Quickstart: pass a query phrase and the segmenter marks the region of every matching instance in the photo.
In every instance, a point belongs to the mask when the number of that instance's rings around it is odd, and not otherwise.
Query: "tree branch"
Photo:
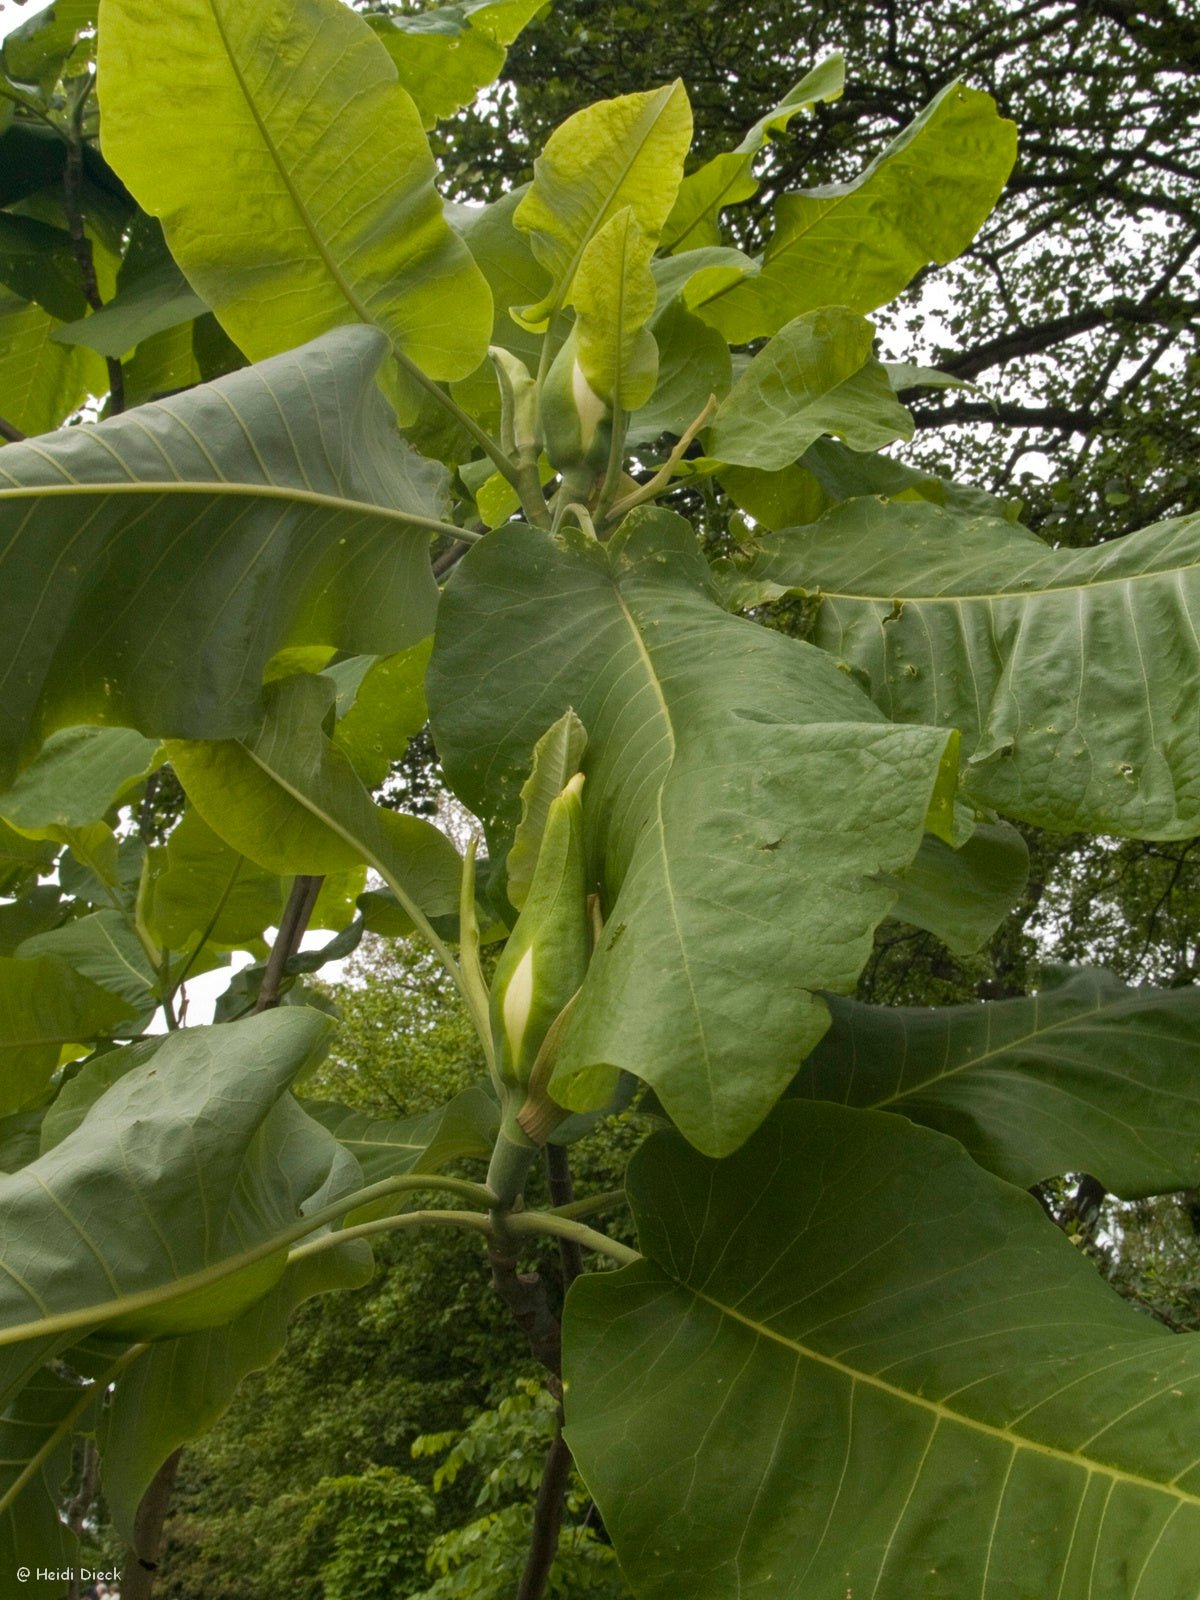
[[[176,1449],[158,1469],[138,1508],[134,1525],[134,1546],[123,1568],[120,1592],[123,1600],[151,1600],[165,1523],[182,1453],[182,1449]]]
[[[21,430],[0,415],[0,437],[11,444],[24,441],[27,437]]]
[[[298,950],[324,880],[319,876],[298,875],[295,879],[277,933],[253,1010],[255,1014],[276,1007],[280,1000],[280,990],[288,961]]]
[[[86,233],[82,205],[83,155],[82,115],[90,88],[90,83],[78,96],[72,118],[72,135],[67,145],[63,175],[64,205],[72,249],[78,265],[84,298],[93,312],[100,311],[104,303],[99,292],[91,242]],[[119,414],[125,409],[124,375],[120,359],[105,358],[110,388],[110,414]]]

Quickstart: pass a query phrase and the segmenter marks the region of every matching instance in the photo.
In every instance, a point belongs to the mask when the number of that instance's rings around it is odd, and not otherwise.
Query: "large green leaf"
[[[977,1167],[954,1141],[883,1114],[792,1103],[732,1160],[714,1164],[665,1134],[635,1154],[628,1179],[646,1262],[578,1280],[568,1299],[564,1343],[569,1442],[639,1600],[727,1600],[733,1593],[778,1600],[874,1595],[887,1600],[1151,1600],[1193,1600],[1200,1586],[1200,1338],[1173,1335],[1119,1300],[1033,1201]]]
[[[381,335],[365,328],[344,328],[293,353],[106,422],[5,449],[0,457],[0,781],[11,781],[14,760],[58,726],[90,722],[124,722],[156,736],[231,737],[247,731],[259,717],[262,670],[275,651],[287,644],[324,644],[359,653],[383,654],[403,648],[429,632],[437,595],[428,559],[428,523],[443,507],[447,474],[412,454],[397,437],[373,377],[385,347]]]
[[[59,954],[43,954],[26,958],[0,958],[0,1116],[19,1110],[38,1101],[58,1063],[64,1046],[106,1037],[135,1015],[135,1006],[76,972]]]
[[[719,214],[725,207],[751,199],[760,186],[753,174],[755,162],[770,141],[785,131],[792,118],[819,102],[840,98],[844,88],[844,61],[840,55],[831,55],[789,90],[780,103],[757,120],[734,150],[721,153],[684,178],[663,232],[663,246],[673,251],[720,245]]]
[[[0,285],[22,299],[34,302],[55,318],[72,318],[82,316],[86,305],[79,279],[79,270],[69,233],[32,218],[0,212]]]
[[[499,1126],[499,1109],[494,1096],[483,1086],[474,1084],[434,1111],[403,1119],[375,1118],[333,1102],[305,1102],[305,1111],[323,1125],[356,1160],[367,1184],[400,1175],[433,1173],[466,1156],[486,1160],[491,1156]],[[398,1209],[400,1198],[380,1200],[351,1214],[347,1219],[351,1224]]]
[[[155,762],[158,743],[128,728],[85,726],[61,729],[50,735],[35,758],[0,798],[0,813],[8,823],[33,837],[53,837],[102,821],[127,788],[148,774]]]
[[[368,24],[339,0],[174,0],[166,17],[158,0],[103,0],[100,24],[100,85],[104,152],[146,210],[160,218],[173,256],[238,345],[254,360],[291,348],[347,321],[371,322],[385,331],[397,349],[435,379],[464,376],[483,358],[492,316],[489,292],[464,246],[445,222],[434,184],[434,164],[417,109],[398,81],[394,64]],[[202,160],[196,160],[196,128],[206,129]]]
[[[1000,118],[989,95],[953,83],[854,181],[781,196],[775,206],[776,228],[757,275],[716,290],[699,311],[734,344],[771,334],[802,312],[831,303],[866,313],[892,300],[925,264],[947,262],[966,248],[998,199],[1016,156],[1016,125]]]
[[[575,1110],[608,1100],[618,1067],[650,1081],[687,1136],[709,1151],[734,1148],[765,1115],[791,1071],[828,1025],[815,989],[851,989],[871,947],[871,930],[894,905],[897,873],[914,858],[932,805],[943,802],[944,733],[891,728],[838,668],[810,647],[728,615],[717,602],[691,529],[668,512],[635,512],[606,546],[576,533],[545,534],[522,526],[499,530],[469,553],[445,591],[427,687],[439,753],[455,790],[489,825],[492,856],[503,855],[517,824],[521,791],[536,740],[571,707],[587,729],[585,808],[593,869],[602,880],[606,926],[563,1043],[553,1094]]]
[[[268,927],[277,924],[284,900],[284,884],[279,874],[256,866],[214,834],[194,807],[188,807],[155,865],[144,908],[148,928],[168,949],[192,949],[201,935],[216,946],[240,946],[260,938]]]
[[[632,415],[625,439],[628,447],[655,441],[663,432],[679,436],[698,418],[711,396],[724,397],[732,382],[732,367],[729,349],[720,334],[686,311],[678,297],[660,310],[650,326],[659,351],[658,382],[648,403]]]
[[[979,950],[992,936],[1021,896],[1028,875],[1029,855],[1022,834],[1004,822],[981,823],[958,849],[933,835],[927,835],[915,860],[901,877],[900,894],[892,913],[896,918],[932,932],[956,955],[969,955]]]
[[[1200,596],[1200,515],[1163,523],[1092,549],[1051,549],[1025,529],[999,519],[961,517],[927,504],[895,505],[864,498],[835,509],[813,526],[762,538],[754,576],[821,596],[812,639],[861,674],[877,704],[895,721],[936,722],[962,731],[967,795],[1011,816],[1061,830],[1088,829],[1149,838],[1188,838],[1200,829],[1200,653],[1195,622]]]
[[[283,1349],[291,1316],[302,1302],[318,1294],[361,1286],[370,1276],[371,1262],[362,1246],[344,1245],[319,1251],[289,1265],[279,1282],[262,1298],[228,1323],[153,1344],[119,1380],[104,1419],[101,1485],[114,1527],[132,1545],[137,1509],[158,1468],[176,1448],[209,1429],[225,1411],[245,1376],[271,1364]],[[303,1215],[340,1200],[362,1182],[355,1161],[349,1154],[334,1155],[325,1182],[302,1203]],[[330,1232],[328,1227],[314,1231],[313,1238]]]
[[[191,287],[170,254],[157,219],[138,214],[131,230],[131,237],[118,276],[116,294],[100,310],[56,330],[53,338],[60,343],[83,345],[116,360],[155,335],[190,324],[209,309]],[[185,338],[190,346],[190,326]]]
[[[9,1575],[34,1563],[45,1571],[71,1566],[77,1553],[77,1540],[61,1519],[59,1509],[71,1467],[73,1434],[88,1422],[100,1395],[95,1385],[86,1386],[45,1368],[38,1372],[0,1419],[0,1569]],[[63,1583],[35,1571],[12,1592],[42,1600],[61,1600]]]
[[[400,81],[416,103],[426,129],[471,103],[478,91],[493,82],[503,68],[507,48],[547,0],[460,0],[456,3],[411,14],[367,14],[366,18],[386,47],[396,67]]]
[[[597,231],[582,254],[573,289],[576,311],[575,334],[579,365],[591,389],[611,406],[633,411],[647,402],[657,379],[658,349],[653,335],[646,326],[655,307],[656,285],[649,269],[654,246],[637,225],[631,207],[624,207]]]
[[[172,1337],[229,1322],[271,1290],[286,1270],[288,1247],[307,1232],[301,1213],[306,1201],[323,1193],[333,1168],[346,1154],[287,1094],[288,1084],[322,1052],[330,1019],[308,1007],[286,1007],[239,1023],[176,1032],[145,1062],[124,1075],[96,1101],[75,1129],[29,1165],[0,1179],[0,1396],[15,1392],[35,1366],[92,1330],[135,1339]],[[348,1244],[351,1255],[364,1260],[361,1245]]]
[[[26,434],[37,435],[53,429],[75,412],[90,394],[102,395],[109,385],[103,362],[90,351],[69,348],[54,342],[53,335],[62,325],[40,308],[11,295],[0,295],[0,416]]]
[[[535,256],[552,278],[552,288],[540,304],[527,308],[526,319],[531,326],[539,324],[557,307],[570,303],[573,283],[585,251],[598,232],[620,211],[629,206],[635,223],[652,246],[656,244],[677,193],[692,132],[691,109],[681,82],[660,89],[599,102],[575,114],[557,129],[534,164],[534,181],[514,213],[515,224],[530,235]]]
[[[878,1008],[832,999],[833,1026],[798,1076],[794,1091],[802,1096],[897,1112],[956,1137],[984,1166],[1022,1187],[1065,1173],[1087,1171],[1120,1196],[1131,1198],[1194,1186],[1200,1179],[1200,989],[1129,989],[1108,972],[1083,970],[1035,997],[941,1008]]]
[[[229,846],[267,870],[283,875],[301,873],[324,876],[368,863],[403,890],[428,915],[442,915],[457,909],[460,859],[449,839],[425,820],[375,806],[347,755],[327,737],[322,725],[332,710],[336,686],[325,677],[298,676],[267,686],[267,714],[258,730],[247,739],[207,742],[170,741],[168,748],[176,773],[200,815]]]
[[[723,462],[771,470],[785,467],[799,457],[825,433],[837,434],[854,449],[871,450],[912,435],[912,417],[896,400],[880,363],[871,355],[873,328],[865,319],[835,304],[791,320],[750,362],[716,412],[705,440],[709,454]]]
[[[158,976],[128,917],[120,911],[105,909],[31,937],[18,950],[19,959],[52,955],[66,961],[73,970],[109,993],[117,996],[129,1006],[132,1014],[153,1012],[157,999]]]

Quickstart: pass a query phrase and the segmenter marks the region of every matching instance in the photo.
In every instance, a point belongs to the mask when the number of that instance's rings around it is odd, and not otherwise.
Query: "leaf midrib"
[[[927,1412],[939,1421],[946,1421],[1002,1441],[1014,1450],[1025,1450],[1059,1461],[1085,1473],[1097,1473],[1113,1481],[1166,1494],[1183,1504],[1200,1508],[1200,1496],[1179,1488],[1176,1484],[1139,1476],[1096,1459],[1037,1441],[957,1411],[945,1403],[907,1391],[876,1375],[860,1371],[837,1359],[794,1340],[678,1279],[672,1279],[686,1292],[762,1337],[790,1350],[799,1358],[812,1361],[847,1378],[853,1383],[862,1384],[901,1402]]]
[[[823,600],[855,604],[902,605],[960,605],[966,603],[993,604],[1004,601],[1020,601],[1058,594],[1068,596],[1093,592],[1109,586],[1127,586],[1136,582],[1157,579],[1178,579],[1180,575],[1200,569],[1200,555],[1174,566],[1149,568],[1140,572],[1111,576],[1088,581],[1066,582],[1039,587],[960,594],[884,593],[878,594],[826,588],[818,582],[809,586],[799,582],[770,579],[769,574],[762,575],[785,589],[819,597]],[[1047,549],[1046,555],[1053,556],[1059,552]]]
[[[1065,1016],[1043,1026],[1038,1026],[1036,1020],[1030,1029],[995,1047],[990,1047],[903,1090],[899,1090],[883,1099],[871,1101],[866,1109],[877,1109],[918,1096],[933,1086],[970,1070],[991,1059],[1033,1044],[1059,1030],[1083,1023],[1092,1023],[1128,1003],[1130,996],[1126,993],[1108,1004],[1100,1004],[1079,1013]]]
[[[222,481],[147,480],[127,483],[99,484],[70,484],[0,488],[0,511],[9,503],[27,500],[37,504],[49,499],[76,497],[98,499],[131,495],[225,496],[258,499],[274,499],[311,506],[333,512],[377,516],[394,522],[427,528],[433,531],[450,531],[450,526],[435,519],[366,501],[354,500],[313,490],[294,489],[279,485]]]
[[[360,321],[374,325],[374,321],[363,301],[355,293],[322,238],[304,202],[253,98],[232,48],[216,0],[209,0],[209,9],[236,82],[269,156],[315,248],[339,290]]]

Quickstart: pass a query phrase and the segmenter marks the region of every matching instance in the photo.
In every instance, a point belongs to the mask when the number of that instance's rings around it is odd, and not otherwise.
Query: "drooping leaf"
[[[85,345],[104,356],[118,359],[155,335],[174,329],[187,328],[209,309],[203,300],[195,293],[170,254],[157,219],[138,214],[118,276],[116,294],[100,310],[56,330],[54,337],[60,343]],[[190,330],[183,337],[190,344]]]
[[[657,384],[647,404],[632,415],[625,439],[629,447],[652,442],[665,432],[679,436],[697,419],[712,395],[721,400],[728,392],[733,378],[729,350],[723,338],[685,310],[680,300],[675,299],[655,317],[651,325],[659,356]]]
[[[331,711],[336,687],[329,679],[300,675],[266,687],[267,715],[257,731],[244,741],[168,742],[169,757],[186,792],[206,822],[231,847],[269,871],[284,875],[299,873],[324,875],[368,864],[399,884],[427,915],[442,915],[457,908],[460,860],[448,838],[426,821],[375,806],[345,753],[329,739],[322,725]]]
[[[1028,998],[937,1008],[878,1008],[832,999],[833,1026],[798,1077],[795,1091],[803,1096],[896,1112],[958,1138],[982,1165],[1021,1187],[1070,1172],[1087,1171],[1124,1199],[1191,1187],[1200,1176],[1200,988],[1159,990],[1127,987],[1108,972],[1083,969],[1064,982]]]
[[[124,1075],[148,1061],[164,1041],[165,1035],[157,1035],[115,1048],[102,1049],[79,1065],[74,1074],[64,1082],[45,1111],[40,1124],[36,1154],[43,1154],[75,1131],[96,1101]]]
[[[150,934],[171,950],[191,949],[202,934],[213,945],[233,947],[261,938],[265,929],[277,923],[284,899],[284,886],[279,874],[262,869],[234,850],[209,828],[195,808],[189,806],[170,836],[146,896],[145,914]]]
[[[1000,117],[990,96],[956,83],[945,88],[855,181],[780,196],[775,205],[776,230],[765,250],[759,274],[715,292],[697,312],[736,344],[771,334],[802,313],[831,303],[866,313],[892,300],[926,263],[946,263],[964,250],[994,206],[1016,156],[1016,125]]]
[[[1189,838],[1200,826],[1200,663],[1195,616],[1200,600],[1200,517],[1183,517],[1089,549],[1051,549],[1027,530],[1000,519],[958,516],[928,504],[891,505],[867,498],[846,503],[806,529],[764,537],[751,571],[761,579],[821,595],[812,639],[861,674],[877,704],[895,721],[936,722],[963,733],[965,793],[978,804],[1051,829],[1102,831],[1147,838]]]
[[[64,910],[58,886],[46,884],[32,886],[10,903],[0,905],[0,956],[11,956],[17,947],[25,941],[56,926],[62,918]],[[0,862],[0,882],[3,877],[3,864]]]
[[[56,345],[52,336],[60,324],[39,307],[10,295],[0,295],[0,415],[30,437],[50,431],[75,412],[90,394],[102,395],[108,386],[104,365],[92,352]],[[6,454],[14,446],[5,446]]]
[[[535,256],[550,275],[553,287],[539,304],[526,308],[523,319],[531,327],[542,325],[555,307],[571,303],[573,284],[585,250],[598,233],[618,212],[629,206],[635,223],[653,247],[676,197],[692,130],[691,108],[681,82],[660,89],[599,102],[571,116],[553,134],[534,164],[534,180],[514,213],[515,225],[529,234]]]
[[[415,101],[426,130],[470,104],[479,90],[492,83],[502,70],[507,48],[547,0],[461,0],[457,3],[412,14],[366,14],[366,19],[376,31],[396,67],[401,83]]]
[[[893,909],[893,917],[933,932],[955,955],[972,955],[989,940],[1021,896],[1028,875],[1029,855],[1023,836],[1005,822],[983,823],[978,824],[970,838],[957,849],[933,835],[927,835],[915,860],[900,877],[900,895]]]
[[[511,351],[536,372],[541,349],[541,339],[522,326],[511,313],[511,309],[538,301],[548,292],[549,276],[534,255],[529,237],[514,225],[514,215],[529,188],[523,185],[484,207],[459,207],[451,218],[490,287],[495,311],[490,343]],[[455,400],[473,415],[487,419],[497,431],[501,414],[495,374],[489,360],[484,362],[470,375],[451,386]]]
[[[136,412],[4,450],[0,459],[0,635],[6,646],[0,658],[0,781],[11,781],[14,760],[59,726],[89,722],[125,722],[153,735],[231,738],[253,726],[259,714],[261,672],[284,644],[327,644],[358,653],[385,654],[408,646],[428,633],[436,600],[424,523],[443,509],[445,470],[414,456],[397,438],[373,378],[385,346],[378,332],[345,327],[293,353]],[[161,550],[161,560],[146,560],[150,540]]]
[[[44,1600],[58,1600],[63,1592],[62,1580],[49,1575],[74,1565],[79,1543],[60,1516],[64,1484],[70,1475],[73,1435],[91,1420],[102,1391],[41,1368],[0,1418],[0,1565],[9,1574],[35,1566],[26,1579],[16,1580],[17,1592]]]
[[[735,150],[721,153],[684,178],[663,232],[663,247],[673,251],[720,245],[718,218],[723,208],[752,198],[760,187],[752,172],[757,158],[772,139],[785,131],[792,118],[818,102],[839,99],[844,89],[844,58],[835,54],[825,59],[787,92],[780,103],[757,120]]]
[[[912,434],[912,417],[896,400],[880,364],[871,356],[872,326],[864,319],[836,305],[794,319],[754,357],[719,408],[705,437],[708,454],[723,462],[769,470],[781,469],[794,461],[825,433],[836,434],[854,449],[871,450]]]
[[[78,830],[100,821],[122,797],[126,789],[148,774],[155,762],[158,744],[131,729],[84,726],[61,729],[50,735],[35,758],[0,797],[0,814],[13,826],[35,837],[42,830]]]
[[[155,1343],[121,1376],[103,1422],[101,1486],[114,1527],[131,1544],[137,1510],[159,1466],[179,1447],[209,1429],[225,1411],[245,1376],[270,1365],[284,1348],[289,1321],[299,1305],[318,1294],[359,1287],[371,1277],[371,1259],[360,1243],[325,1249],[290,1264],[277,1284],[260,1300],[226,1324]],[[301,1214],[310,1214],[350,1194],[362,1182],[355,1160],[344,1152],[332,1158],[325,1181],[301,1206]],[[313,1239],[329,1234],[330,1227],[314,1230]]]
[[[34,302],[54,318],[67,319],[81,316],[86,307],[71,239],[67,232],[28,217],[0,212],[0,285],[21,299]]]
[[[95,26],[99,0],[55,0],[51,4],[36,12],[7,35],[0,50],[5,75],[22,83],[36,84],[45,91],[53,88],[74,52],[81,31]]]
[[[374,788],[384,781],[393,763],[402,757],[410,742],[424,727],[428,715],[424,696],[424,675],[432,643],[430,638],[394,655],[373,660],[348,661],[326,670],[340,686],[333,743],[347,755],[365,784]]]
[[[76,972],[66,960],[52,954],[28,959],[0,958],[0,1116],[23,1109],[39,1099],[58,1063],[63,1046],[108,1036],[134,1015],[134,1006]]]
[[[564,1342],[569,1444],[640,1600],[725,1600],[734,1591],[774,1600],[873,1594],[891,1600],[996,1600],[1012,1596],[1128,1600],[1138,1589],[1157,1600],[1189,1600],[1200,1583],[1200,1475],[1194,1447],[1200,1396],[1200,1338],[1173,1335],[1120,1300],[1043,1214],[1035,1200],[979,1169],[954,1141],[883,1114],[790,1103],[731,1161],[706,1161],[673,1135],[657,1136],[634,1157],[628,1179],[645,1262],[578,1280],[568,1300]]]
[[[538,740],[534,748],[528,777],[521,789],[521,814],[506,861],[508,899],[519,911],[524,904],[533,875],[551,803],[580,769],[587,744],[587,731],[572,709],[568,709]]]
[[[656,286],[649,268],[654,246],[635,221],[631,206],[614,214],[594,235],[582,253],[572,289],[577,318],[574,327],[579,364],[591,389],[610,405],[632,411],[645,404],[654,390],[658,366],[658,348],[647,324],[655,308]]]
[[[416,106],[397,80],[395,65],[367,22],[338,0],[265,0],[249,8],[235,0],[175,0],[165,23],[156,0],[103,0],[99,68],[104,152],[146,210],[160,218],[173,256],[235,341],[253,361],[293,348],[349,320],[375,323],[407,358],[435,379],[465,376],[483,357],[491,321],[490,295],[468,252],[443,219],[432,158]],[[204,160],[196,161],[196,128],[205,127]]]
[[[307,1233],[300,1207],[323,1188],[344,1152],[286,1093],[290,1081],[322,1052],[328,1019],[309,1007],[285,1007],[229,1026],[186,1029],[169,1036],[150,1060],[128,1072],[97,1100],[73,1132],[22,1170],[0,1179],[0,1395],[15,1393],[37,1365],[95,1329],[133,1339],[168,1338],[228,1322],[274,1288],[286,1268],[288,1247]]]
[[[850,989],[869,952],[872,928],[890,911],[898,888],[890,878],[915,856],[932,805],[944,810],[953,773],[941,767],[950,750],[942,733],[890,728],[843,673],[809,647],[728,615],[716,599],[690,529],[667,512],[632,515],[607,545],[571,533],[545,534],[524,527],[500,530],[470,551],[444,593],[428,687],[435,739],[449,780],[488,826],[492,855],[503,855],[515,830],[531,749],[549,724],[572,707],[588,731],[585,801],[593,870],[602,887],[606,926],[563,1043],[552,1094],[567,1107],[585,1110],[608,1099],[619,1067],[650,1082],[687,1135],[707,1150],[733,1149],[766,1114],[789,1070],[823,1033],[827,1018],[814,988]]]
[[[75,971],[102,989],[126,1002],[133,1014],[154,1012],[159,978],[128,917],[116,910],[101,910],[26,940],[17,953],[21,959],[43,956],[60,957]]]
[[[451,1162],[470,1157],[485,1160],[491,1155],[499,1125],[499,1108],[493,1095],[482,1085],[473,1085],[434,1111],[404,1119],[373,1118],[333,1102],[305,1102],[305,1111],[321,1124],[355,1157],[367,1185],[398,1175],[435,1173]],[[350,1225],[397,1210],[404,1197],[394,1197],[361,1208],[346,1218]]]

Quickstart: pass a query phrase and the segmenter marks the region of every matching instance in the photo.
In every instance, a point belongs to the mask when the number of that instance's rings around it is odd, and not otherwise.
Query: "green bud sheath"
[[[541,423],[546,452],[551,464],[565,476],[578,476],[581,471],[595,473],[606,469],[611,446],[613,414],[610,406],[591,389],[576,357],[576,345],[573,333],[566,341],[550,367],[541,393]]]
[[[591,952],[582,805],[583,774],[577,774],[551,804],[525,904],[500,958],[492,985],[490,1008],[500,1082],[515,1090],[524,1090],[547,1032],[582,984]]]

